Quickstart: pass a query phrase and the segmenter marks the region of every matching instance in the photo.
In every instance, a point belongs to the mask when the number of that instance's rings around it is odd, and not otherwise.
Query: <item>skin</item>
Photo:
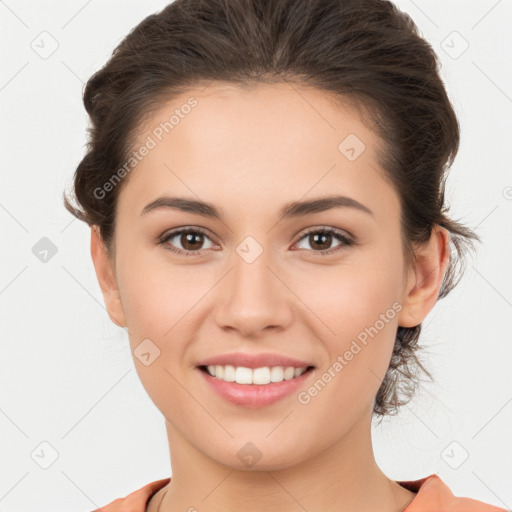
[[[216,81],[205,88],[196,88],[163,104],[140,130],[139,146],[155,126],[193,95],[199,104],[135,167],[121,191],[117,205],[114,251],[108,253],[95,226],[91,229],[91,255],[110,318],[118,325],[127,327],[132,352],[147,337],[160,349],[160,356],[147,367],[134,356],[134,364],[143,385],[165,419],[172,465],[172,481],[149,502],[149,511],[199,510],[218,511],[374,511],[395,512],[403,510],[415,495],[387,477],[377,466],[372,449],[371,422],[374,399],[388,366],[398,326],[413,327],[422,322],[435,304],[449,260],[449,232],[437,226],[428,244],[416,248],[417,262],[407,269],[401,248],[399,199],[379,164],[378,150],[384,148],[383,141],[350,109],[334,102],[328,93],[285,83],[259,85],[249,90]],[[308,389],[363,330],[373,324],[397,301],[402,308],[307,405],[300,404],[295,393],[269,406],[254,409],[232,405],[212,392],[196,366],[201,359],[229,352],[273,352],[309,361],[317,367],[301,389]],[[277,212],[288,202],[328,196],[334,192],[352,197],[372,210],[372,215],[350,208],[338,208],[280,221]],[[141,216],[144,206],[163,194],[212,202],[222,214],[223,221],[164,207]],[[159,237],[172,229],[186,227],[201,227],[208,232],[195,256],[176,255],[157,242]],[[334,237],[322,245],[304,234],[311,227],[333,227],[353,235],[358,244],[335,250],[344,244]],[[264,252],[250,265],[236,253],[237,246],[250,234],[261,246]],[[349,161],[337,147],[352,132],[367,146],[357,160]],[[248,469],[236,454],[249,441],[262,453],[261,459]],[[186,251],[186,238],[177,236],[165,243]],[[330,254],[318,255],[322,248],[330,249]]]

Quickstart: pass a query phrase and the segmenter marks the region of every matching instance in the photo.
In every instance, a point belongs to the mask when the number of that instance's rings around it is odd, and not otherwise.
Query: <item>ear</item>
[[[404,327],[415,327],[421,323],[436,304],[441,286],[450,260],[450,232],[437,224],[428,243],[415,249],[416,255],[416,261],[414,268],[410,269],[404,296],[402,302],[402,309],[398,317],[398,325]]]
[[[91,227],[91,254],[96,274],[104,299],[107,311],[111,320],[120,327],[126,327],[126,320],[120,297],[112,261],[105,246],[97,224]]]

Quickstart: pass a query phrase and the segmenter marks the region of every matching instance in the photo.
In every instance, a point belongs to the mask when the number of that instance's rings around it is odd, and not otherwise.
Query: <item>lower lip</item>
[[[209,373],[198,368],[198,370],[212,389],[222,397],[234,404],[246,407],[261,407],[272,404],[294,393],[310,376],[314,371],[314,369],[310,369],[298,377],[280,382],[263,385],[255,385],[241,384],[234,382],[229,382],[213,377]]]

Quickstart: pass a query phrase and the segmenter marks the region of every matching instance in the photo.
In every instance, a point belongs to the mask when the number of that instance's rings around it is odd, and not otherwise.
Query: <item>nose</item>
[[[216,307],[216,322],[219,327],[226,330],[237,330],[243,337],[256,338],[261,336],[266,329],[286,329],[292,321],[293,312],[291,302],[294,296],[287,286],[284,273],[268,253],[264,251],[253,261],[246,259],[235,252],[231,260],[231,269],[221,282],[217,288]]]

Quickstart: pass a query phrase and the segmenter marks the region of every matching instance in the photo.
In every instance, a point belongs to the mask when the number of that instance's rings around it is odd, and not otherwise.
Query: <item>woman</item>
[[[460,128],[438,72],[435,54],[408,17],[383,0],[207,0],[179,0],[144,20],[122,41],[107,64],[88,81],[83,98],[92,122],[89,149],[74,175],[75,206],[65,197],[68,210],[91,226],[91,255],[111,320],[127,330],[137,372],[148,394],[165,417],[173,478],[156,481],[98,510],[163,512],[179,510],[437,511],[504,510],[470,498],[456,497],[435,473],[416,481],[391,481],[376,464],[371,442],[371,419],[394,413],[412,398],[422,366],[417,354],[421,324],[434,305],[458,283],[457,265],[478,235],[449,217],[444,202],[445,171],[457,154]]]

